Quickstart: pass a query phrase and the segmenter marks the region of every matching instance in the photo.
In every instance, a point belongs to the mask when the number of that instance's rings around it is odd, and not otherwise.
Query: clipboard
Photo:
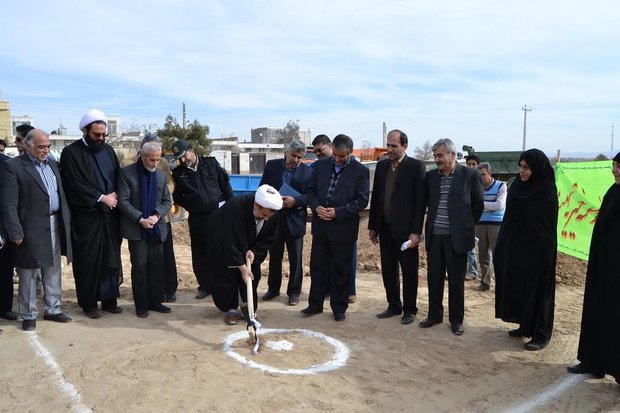
[[[301,196],[302,194],[286,183],[283,183],[279,191],[280,195],[283,196],[290,196],[294,198]]]

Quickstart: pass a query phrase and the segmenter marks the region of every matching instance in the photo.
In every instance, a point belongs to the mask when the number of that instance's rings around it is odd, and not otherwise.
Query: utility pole
[[[184,102],[183,101],[182,112],[182,128],[185,129],[186,127],[186,107]]]
[[[522,107],[522,109],[524,112],[524,116],[523,135],[523,139],[522,150],[525,151],[526,149],[526,126],[527,116],[527,112],[529,112],[533,109],[528,109],[526,105]]]
[[[383,122],[383,146],[381,147],[386,148],[387,146],[387,127],[385,122]]]
[[[612,122],[611,137],[611,147],[610,152],[611,156],[613,156],[614,146],[614,125]]]

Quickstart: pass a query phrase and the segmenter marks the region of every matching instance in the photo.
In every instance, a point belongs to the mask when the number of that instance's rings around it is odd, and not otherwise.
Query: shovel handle
[[[254,318],[255,314],[254,313],[254,305],[253,290],[252,279],[247,279],[246,282],[246,292],[247,298],[248,312],[250,319]],[[251,266],[249,258],[246,258],[246,266],[251,269]]]

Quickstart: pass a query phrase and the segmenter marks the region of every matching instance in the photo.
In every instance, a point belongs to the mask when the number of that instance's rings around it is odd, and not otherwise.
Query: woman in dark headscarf
[[[545,154],[537,149],[531,149],[522,153],[519,160],[519,176],[512,185],[508,193],[506,211],[500,230],[494,255],[494,262],[496,278],[496,317],[508,322],[520,324],[518,328],[508,332],[511,337],[532,337],[525,345],[525,349],[533,351],[545,348],[551,339],[554,315],[555,278],[557,247],[557,233],[558,203],[554,172]]]
[[[620,152],[613,159],[613,173],[615,181],[604,196],[592,234],[586,278],[581,330],[577,357],[580,363],[567,368],[569,372],[577,374],[589,373],[601,378],[606,373],[612,375],[620,385],[620,270],[618,266],[618,252],[620,248]]]

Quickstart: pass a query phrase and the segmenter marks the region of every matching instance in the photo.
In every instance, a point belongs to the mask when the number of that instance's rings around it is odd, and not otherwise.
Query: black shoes
[[[147,318],[148,316],[148,310],[142,309],[136,309],[136,314],[138,318]]]
[[[391,318],[389,317],[397,316],[401,315],[401,311],[397,311],[390,309],[392,308],[387,308],[386,310],[380,313],[376,314],[376,317],[380,319]]]
[[[524,345],[524,349],[528,351],[538,351],[543,349],[549,344],[547,343],[538,343],[533,340],[530,341]]]
[[[171,310],[169,307],[165,306],[162,304],[157,304],[152,306],[151,307],[150,305],[149,310],[157,312],[166,314],[171,312]]]
[[[94,308],[87,308],[83,309],[84,312],[86,316],[92,319],[96,319],[101,317],[103,313],[96,307],[92,307]]]
[[[103,305],[103,303],[101,309],[104,311],[106,311],[113,314],[119,314],[123,312],[123,309],[117,305]]]
[[[200,288],[198,288],[197,293],[195,297],[195,299],[202,300],[200,299],[205,299],[209,294],[208,292]]]
[[[512,337],[518,338],[525,337],[525,333],[519,328],[516,329],[510,330],[509,329],[508,334],[511,338]]]
[[[18,314],[10,310],[5,312],[0,313],[0,318],[12,321],[17,320],[17,319]]]
[[[165,294],[164,297],[164,302],[168,303],[172,303],[176,302],[177,298],[175,294],[170,294],[172,295]]]
[[[579,363],[577,364],[572,366],[568,366],[567,369],[568,372],[574,374],[590,374],[597,378],[604,378],[605,374],[601,373],[596,373],[589,370],[582,364],[584,363]],[[618,382],[617,378],[616,381]]]
[[[72,319],[65,314],[61,312],[61,313],[49,315],[44,315],[44,320],[52,321],[62,323],[68,323],[72,321]]]
[[[334,320],[337,321],[344,321],[346,317],[345,314],[346,313],[334,313]]]
[[[279,293],[275,293],[269,290],[262,296],[262,300],[265,301],[269,301],[279,296],[280,295]]]
[[[293,295],[289,296],[288,303],[289,306],[294,306],[298,304],[299,304],[299,294],[291,294]]]
[[[419,323],[419,327],[424,328],[429,328],[434,326],[435,325],[440,324],[443,322],[440,320],[433,320],[429,318],[426,318]]]
[[[401,324],[405,325],[413,323],[413,322],[415,319],[415,315],[406,313],[402,316],[401,320]]]
[[[299,311],[302,313],[307,316],[315,315],[318,314],[323,313],[323,309],[314,308],[309,306]]]
[[[31,331],[35,330],[36,326],[36,320],[23,320],[22,323],[22,330],[25,331]]]
[[[454,325],[453,323],[451,327],[453,334],[458,336],[463,335],[464,331],[464,328],[462,323],[455,323]]]
[[[482,284],[482,283],[474,287],[474,290],[481,292],[489,291],[490,290],[490,286],[485,284]]]

